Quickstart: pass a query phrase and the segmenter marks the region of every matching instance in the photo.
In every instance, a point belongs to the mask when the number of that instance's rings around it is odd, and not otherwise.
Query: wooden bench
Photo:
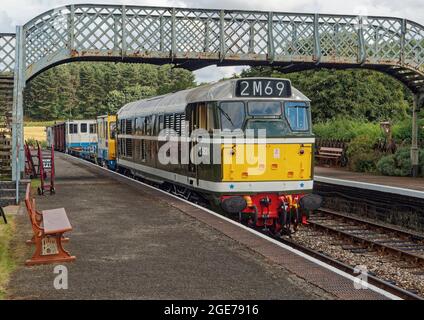
[[[30,220],[35,219],[40,227],[43,227],[43,218],[42,213],[39,212],[36,208],[36,202],[35,198],[31,198],[31,191],[30,184],[28,184],[26,190],[25,205],[26,203],[27,212]],[[33,235],[31,240],[27,240],[26,243],[27,245],[35,244],[35,235]],[[63,237],[62,238],[62,242],[66,242],[69,241],[69,238]]]
[[[35,199],[31,199],[30,194],[30,184],[27,185],[25,202],[33,231],[33,238],[26,243],[35,243],[35,252],[32,258],[26,261],[26,265],[29,266],[39,264],[57,263],[74,261],[76,258],[63,249],[62,242],[64,241],[63,234],[72,230],[72,228],[64,208],[49,210],[45,210],[40,213],[35,209]]]
[[[332,161],[334,161],[335,165],[339,165],[337,164],[343,165],[342,162],[342,158],[344,155],[344,149],[342,148],[323,147],[319,147],[318,152],[315,156],[316,157],[314,158],[327,160],[328,163]]]

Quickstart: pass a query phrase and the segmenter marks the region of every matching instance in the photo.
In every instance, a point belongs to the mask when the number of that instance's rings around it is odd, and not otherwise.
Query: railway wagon
[[[116,131],[116,115],[105,115],[97,117],[97,136],[98,140],[97,149],[97,163],[112,170],[116,170],[116,145],[115,141]]]
[[[66,152],[70,154],[75,155],[80,157],[91,161],[95,161],[97,156],[97,135],[96,120],[73,120],[66,122],[66,134],[65,138],[66,144]]]
[[[82,155],[89,154],[96,154],[97,144],[97,137],[96,120],[73,120],[55,124],[51,128],[53,135],[53,142],[56,150],[62,152],[77,154],[78,153],[82,153]]]
[[[66,151],[65,133],[66,131],[65,124],[66,123],[62,122],[61,123],[57,123],[52,126],[51,129],[53,134],[52,134],[54,146],[54,150],[62,152]]]
[[[188,199],[206,200],[229,214],[238,214],[240,219],[254,226],[268,229],[276,233],[290,232],[305,219],[307,212],[320,206],[320,199],[310,194],[313,187],[313,145],[315,141],[311,128],[310,100],[291,85],[290,80],[275,78],[247,78],[230,80],[130,103],[122,107],[117,114],[118,133],[117,160],[118,170],[149,181]]]

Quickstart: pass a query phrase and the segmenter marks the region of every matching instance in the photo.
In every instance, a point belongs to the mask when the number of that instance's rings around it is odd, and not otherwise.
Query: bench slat
[[[72,230],[72,227],[67,216],[66,212],[64,208],[60,208],[58,209],[46,210],[42,211],[43,218],[44,232],[46,234],[52,234],[61,233]]]
[[[330,156],[324,155],[326,156],[322,155],[317,155],[314,157],[321,158],[325,158],[338,159],[341,157],[339,156]]]
[[[320,147],[319,150],[326,151],[341,152],[343,152],[343,148],[336,148],[324,147]]]
[[[340,156],[343,154],[329,153],[319,153],[319,155],[326,156]]]

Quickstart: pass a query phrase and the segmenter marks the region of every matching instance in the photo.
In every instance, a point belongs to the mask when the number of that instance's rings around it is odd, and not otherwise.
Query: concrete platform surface
[[[17,216],[17,229],[19,233],[14,245],[21,254],[18,268],[13,274],[8,287],[8,299],[330,299],[334,296],[288,271],[279,265],[204,223],[184,213],[165,198],[153,195],[147,190],[136,188],[101,174],[99,170],[57,154],[56,165],[57,176],[56,195],[36,196],[39,210],[65,207],[74,230],[69,235],[70,243],[64,245],[78,260],[65,265],[68,269],[68,290],[58,290],[54,289],[54,265],[23,267],[23,261],[32,255],[32,248],[21,244],[31,236],[30,224],[23,206]]]
[[[424,178],[420,177],[416,178],[408,177],[394,177],[374,175],[349,171],[345,169],[341,168],[331,168],[316,166],[315,169],[315,175],[320,176],[339,179],[346,180],[350,180],[360,182],[364,182],[368,183],[377,184],[400,188],[411,189],[424,192]]]

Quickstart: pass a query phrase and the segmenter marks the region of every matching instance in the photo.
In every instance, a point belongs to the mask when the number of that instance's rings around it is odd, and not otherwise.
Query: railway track
[[[352,266],[316,250],[310,248],[295,241],[285,238],[287,239],[277,239],[281,242],[292,247],[293,248],[311,256],[323,262],[347,273],[353,276],[358,276],[358,271]],[[368,283],[393,294],[405,300],[424,300],[424,298],[420,296],[413,292],[404,289],[396,285],[391,282],[384,280],[373,274],[367,273],[367,279]]]
[[[375,251],[381,254],[387,254],[391,255],[395,258],[406,261],[417,267],[424,267],[424,237],[416,233],[411,232],[355,217],[347,215],[327,209],[319,209],[308,221],[310,227],[324,231],[338,236],[350,242],[354,245],[350,250],[354,252]]]

